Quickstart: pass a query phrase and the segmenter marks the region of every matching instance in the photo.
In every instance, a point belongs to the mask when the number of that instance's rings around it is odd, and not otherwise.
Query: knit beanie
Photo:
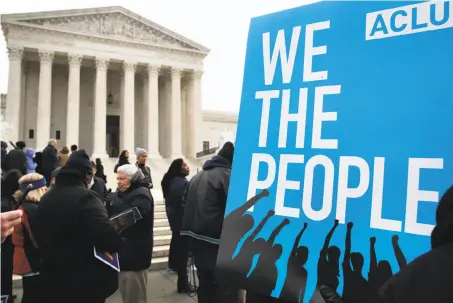
[[[234,147],[233,143],[228,141],[228,142],[225,143],[219,152],[218,155],[223,157],[227,159],[231,165],[233,163]]]
[[[145,150],[145,149],[137,147],[135,151],[136,157],[138,158],[143,154],[148,152]]]
[[[65,165],[66,168],[77,171],[83,174],[92,172],[92,167],[91,162],[89,157],[84,149],[80,149],[72,153],[68,159]]]

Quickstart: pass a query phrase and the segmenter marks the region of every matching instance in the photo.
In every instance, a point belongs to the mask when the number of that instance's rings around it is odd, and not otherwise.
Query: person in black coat
[[[25,142],[21,141],[17,142],[16,143],[15,149],[11,150],[6,157],[5,162],[5,166],[7,170],[7,171],[15,169],[20,171],[23,175],[27,174],[27,158],[24,149],[26,146]]]
[[[7,170],[6,161],[7,153],[8,155],[7,148],[8,146],[6,142],[2,141],[1,142],[1,163],[2,175],[6,174]]]
[[[57,154],[57,148],[56,150],[57,141],[53,139],[52,138],[49,142],[48,146],[43,150],[41,160],[41,173],[46,179],[48,188],[50,185],[51,175],[54,170],[58,167],[59,160]]]
[[[87,188],[87,184],[92,175],[91,163],[84,149],[72,153],[65,166],[61,168],[56,180],[56,186],[42,197],[39,206],[37,216],[37,231],[36,238],[41,253],[42,261],[40,269],[41,280],[43,284],[43,293],[50,295],[37,302],[56,303],[62,302],[73,303],[83,302],[92,303],[103,302],[118,289],[118,272],[95,257],[94,252],[95,246],[98,251],[112,253],[118,252],[121,247],[121,240],[112,226],[103,203],[96,194]]]
[[[96,158],[95,161],[96,169],[95,176],[102,179],[105,182],[103,183],[107,183],[107,178],[104,172],[104,167],[100,158]]]
[[[366,301],[372,303],[442,303],[453,302],[453,294],[451,288],[453,277],[453,187],[450,187],[441,199],[438,205],[436,213],[436,225],[431,234],[431,250],[415,259],[400,271],[391,277],[378,292],[373,298]],[[349,303],[348,301],[341,298],[337,292],[327,287],[322,287],[320,292],[326,303]]]
[[[92,160],[91,162],[93,174],[92,179],[91,178],[89,185],[88,183],[88,188],[97,193],[103,202],[107,194],[107,189],[104,180],[99,177],[96,176],[97,170],[97,166]]]
[[[135,152],[136,154],[137,160],[136,165],[142,172],[145,178],[145,179],[148,183],[148,188],[151,189],[153,188],[153,183],[151,174],[151,170],[149,166],[147,166],[148,152],[144,149],[140,148],[136,148]]]
[[[121,166],[123,165],[130,164],[128,158],[129,160],[129,152],[127,150],[123,150],[120,155],[118,163],[115,165],[114,169],[114,173],[117,173],[117,169]]]
[[[12,237],[9,235],[1,245],[1,296],[7,295],[8,299],[7,303],[13,302],[12,289],[13,262],[14,246],[12,242]],[[19,180],[22,176],[21,172],[17,170],[10,170],[2,180],[1,187],[1,211],[2,213],[10,211],[14,209],[15,202],[13,195],[19,188]]]
[[[203,170],[191,179],[185,198],[185,207],[183,221],[180,234],[188,236],[189,249],[192,251],[199,281],[198,296],[198,303],[222,302],[226,303],[238,301],[239,290],[215,279],[214,274],[220,239],[225,212],[230,177],[234,151],[234,145],[230,142],[226,142],[218,154],[204,164]]]
[[[118,190],[108,198],[112,200],[108,204],[109,215],[111,216],[132,208],[136,207],[140,213],[141,218],[133,225],[124,230],[120,235],[123,241],[122,249],[119,253],[121,268],[119,275],[119,289],[121,293],[123,303],[147,303],[147,279],[148,269],[151,264],[153,245],[154,203],[154,201],[150,191],[147,187],[147,182],[143,183],[144,176],[138,168],[132,164],[127,164],[118,168],[117,174]]]
[[[166,207],[166,212],[172,232],[172,237],[170,245],[169,260],[169,267],[177,271],[178,275],[177,290],[179,293],[183,292],[187,293],[191,291],[188,281],[187,268],[188,250],[185,237],[180,235],[182,221],[184,213],[184,209],[182,205],[184,193],[189,182],[186,177],[189,175],[190,171],[189,166],[180,158],[173,161],[163,178],[161,184]]]

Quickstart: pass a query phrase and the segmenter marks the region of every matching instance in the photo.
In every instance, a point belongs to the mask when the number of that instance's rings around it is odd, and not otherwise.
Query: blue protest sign
[[[309,302],[319,285],[328,285],[355,302],[365,302],[390,276],[416,257],[430,249],[430,234],[434,226],[437,202],[453,180],[453,49],[453,7],[449,1],[423,2],[322,2],[252,19],[248,40],[243,88],[233,167],[217,265],[219,276],[238,283],[241,288],[294,302]]]

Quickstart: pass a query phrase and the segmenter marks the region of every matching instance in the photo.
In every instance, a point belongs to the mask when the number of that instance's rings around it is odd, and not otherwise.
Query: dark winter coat
[[[7,143],[3,141],[1,141],[1,164],[2,174],[5,174],[7,170],[6,161],[7,153],[8,155],[7,148]]]
[[[453,278],[453,186],[443,196],[438,205],[436,212],[436,225],[431,234],[431,242],[432,250],[422,255],[413,261],[402,270],[391,278],[381,290],[376,302],[383,303],[436,303],[453,302],[453,293],[451,289]]]
[[[130,188],[123,192],[117,191],[108,198],[111,199],[109,210],[109,215],[112,216],[131,208],[137,207],[143,219],[138,220],[135,224],[123,231],[120,235],[122,239],[122,248],[119,254],[120,258],[121,271],[136,271],[148,269],[151,264],[153,245],[154,206],[154,200],[148,188],[141,186],[136,183],[132,183]]]
[[[451,289],[453,278],[453,242],[432,250],[416,259],[412,262],[400,272],[395,275],[387,282],[385,287],[381,291],[377,299],[372,303],[440,303],[453,302],[453,293]]]
[[[136,165],[142,172],[145,178],[146,182],[148,182],[148,188],[152,189],[153,187],[153,183],[151,175],[151,169],[147,166],[144,164],[139,164],[137,163]]]
[[[103,179],[99,178],[100,177],[93,176],[94,180],[94,182],[91,188],[90,189],[98,194],[100,199],[103,201],[107,193],[107,190],[106,185]]]
[[[106,182],[107,184],[107,178],[105,174],[104,173],[104,169],[103,165],[101,165],[96,167],[96,172],[95,176],[103,180],[105,184]]]
[[[20,149],[15,149],[10,151],[6,157],[5,164],[8,171],[14,169],[16,169],[20,171],[23,175],[27,174],[27,159],[26,155],[24,151]]]
[[[188,187],[186,199],[185,212],[182,227],[184,233],[196,238],[210,239],[210,242],[219,243],[221,234],[226,205],[231,168],[231,164],[224,158],[220,156],[215,156],[204,164],[203,170],[193,177]]]
[[[57,149],[53,147],[53,146],[49,144],[43,151],[42,153],[41,164],[41,170],[49,185],[51,177],[51,175],[52,171],[58,167],[59,160],[57,154]]]
[[[80,177],[68,169],[62,169],[56,180],[56,186],[42,197],[39,204],[37,219],[37,240],[42,257],[40,274],[45,292],[50,296],[46,302],[51,302],[49,298],[54,298],[55,303],[63,297],[65,302],[91,302],[104,300],[116,291],[118,287],[118,275],[115,270],[94,257],[94,246],[100,251],[113,253],[119,251],[121,246],[121,240],[114,229],[110,224],[106,209],[100,199],[80,181]]]
[[[189,236],[189,248],[197,259],[203,261],[196,266],[206,270],[214,270],[222,228],[225,211],[231,168],[230,162],[225,158],[221,156],[215,156],[204,164],[203,170],[191,179],[184,197],[185,206],[183,220],[181,230],[181,235]]]
[[[12,236],[8,236],[1,245],[1,286],[0,290],[2,295],[12,295],[12,282],[13,266],[13,262],[14,246],[12,242]],[[10,197],[2,196],[1,199],[1,212],[5,212],[13,210],[13,198],[11,195]]]
[[[184,176],[180,176],[172,179],[169,186],[168,193],[165,199],[166,209],[167,216],[172,230],[176,230],[179,234],[183,218],[184,210],[182,203],[183,203],[183,197],[187,186],[189,182]]]

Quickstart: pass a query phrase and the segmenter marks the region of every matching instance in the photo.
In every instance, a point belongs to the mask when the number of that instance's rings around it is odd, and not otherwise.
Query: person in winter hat
[[[200,303],[216,302],[237,303],[239,299],[239,290],[233,286],[227,285],[222,281],[218,281],[214,278],[214,274],[219,245],[213,243],[219,243],[225,212],[229,183],[234,152],[234,146],[232,142],[228,142],[223,145],[218,154],[204,164],[203,170],[193,177],[188,185],[183,203],[185,202],[185,206],[180,235],[186,236],[193,255],[199,281],[199,287],[197,291],[198,301]]]
[[[94,248],[99,252],[117,253],[121,247],[121,240],[112,226],[103,203],[95,193],[86,187],[93,176],[91,160],[83,149],[71,154],[65,166],[61,168],[56,179],[56,186],[42,197],[38,210],[37,223],[37,237],[42,259],[40,270],[42,285],[44,294],[51,294],[41,302],[51,303],[102,302],[118,289],[118,273],[114,269],[97,259],[94,255]]]
[[[224,158],[232,165],[233,161],[234,150],[234,146],[232,142],[226,142],[223,146],[218,153],[218,156],[220,156]]]
[[[27,158],[27,174],[31,173],[35,173],[35,170],[37,166],[37,163],[34,162],[35,151],[34,150],[29,148],[30,149],[27,149],[25,153]]]
[[[149,183],[148,188],[151,189],[153,188],[153,185],[150,168],[146,165],[147,161],[148,153],[145,149],[141,148],[136,148],[135,152],[136,154],[137,160],[136,165],[142,172],[145,177],[145,180]]]
[[[27,158],[23,149],[25,148],[26,144],[22,141],[18,141],[17,143],[16,141],[15,149],[11,150],[6,157],[5,162],[5,166],[8,171],[11,170],[15,169],[19,170],[24,176],[27,172]]]
[[[1,161],[2,177],[4,172],[5,174],[7,170],[6,163],[6,158],[8,153],[7,148],[8,146],[6,142],[2,141],[1,142]]]
[[[121,294],[123,303],[147,303],[147,278],[148,270],[151,264],[153,245],[154,207],[154,201],[147,183],[140,182],[144,177],[142,171],[133,164],[127,164],[118,168],[117,175],[118,189],[110,195],[108,211],[111,216],[135,207],[140,212],[141,218],[137,222],[120,233],[122,240],[122,247],[119,253],[119,262],[121,266],[119,277],[119,290]]]

